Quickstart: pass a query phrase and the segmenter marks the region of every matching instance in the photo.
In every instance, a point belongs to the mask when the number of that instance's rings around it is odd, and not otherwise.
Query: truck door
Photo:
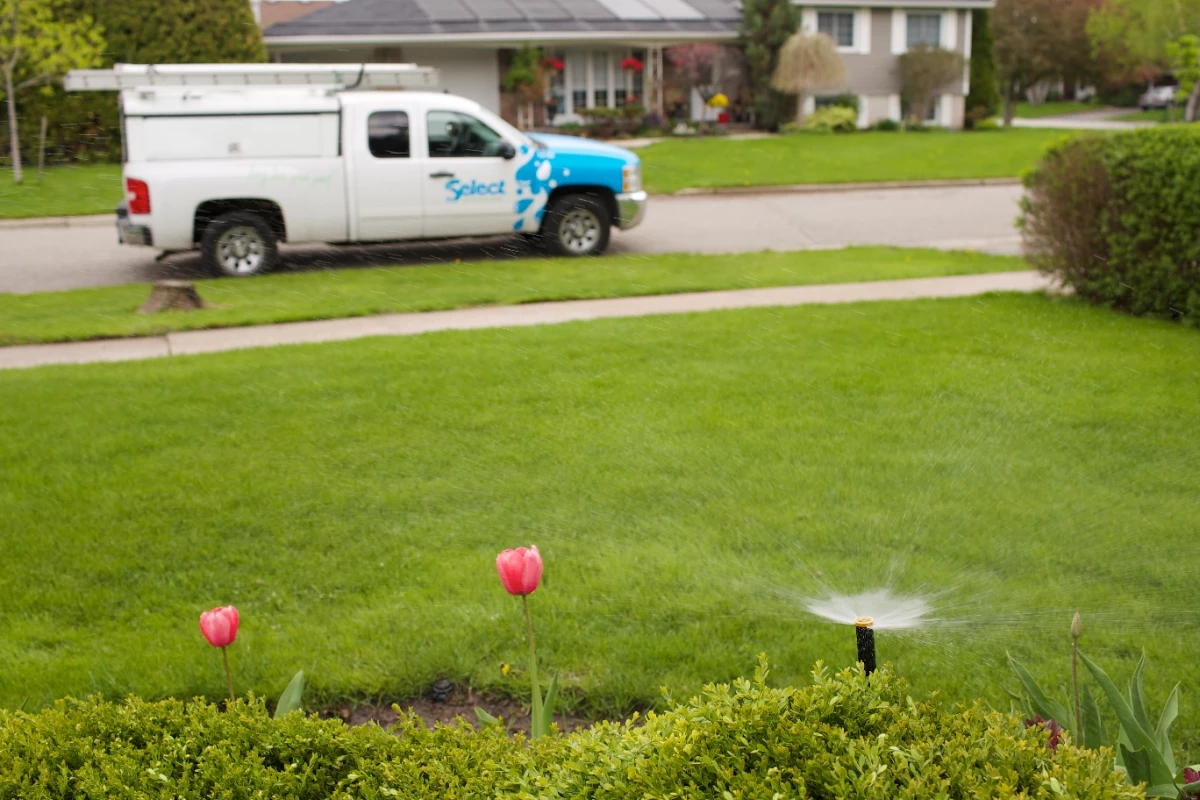
[[[357,219],[357,231],[354,238],[359,241],[382,241],[415,238],[422,236],[422,193],[424,176],[420,160],[412,156],[409,113],[398,105],[393,109],[352,109],[356,124],[349,126],[347,148],[352,148],[351,191],[355,200],[354,215]]]
[[[516,163],[514,146],[482,121],[468,113],[434,108],[425,112],[427,158],[425,164],[424,215],[426,236],[445,236],[511,233],[517,216],[514,210],[518,198],[515,177]]]

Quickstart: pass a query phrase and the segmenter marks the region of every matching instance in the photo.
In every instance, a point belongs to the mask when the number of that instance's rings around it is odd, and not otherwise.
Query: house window
[[[854,12],[823,12],[818,12],[818,32],[828,35],[839,48],[853,48],[855,44],[854,39],[855,17]]]
[[[589,107],[588,98],[588,87],[589,53],[583,52],[570,53],[568,64],[572,103],[573,109],[583,109]]]
[[[481,121],[467,114],[451,111],[431,111],[427,113],[428,142],[429,156],[433,158],[444,157],[497,157],[503,140],[501,136]]]
[[[941,45],[941,14],[909,13],[907,17],[907,48],[911,49],[919,46],[926,46],[938,49]]]
[[[368,118],[368,144],[370,153],[377,158],[408,158],[410,154],[409,121],[407,113],[400,111],[372,112]]]
[[[609,54],[605,52],[597,52],[593,54],[594,86],[594,103],[596,107],[607,107],[609,103]]]

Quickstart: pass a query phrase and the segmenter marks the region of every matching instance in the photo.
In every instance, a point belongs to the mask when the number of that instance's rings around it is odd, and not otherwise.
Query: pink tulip
[[[511,595],[526,596],[534,592],[538,587],[543,570],[543,563],[537,548],[531,545],[528,549],[523,547],[505,550],[496,557],[497,572],[504,589]]]
[[[239,615],[235,606],[217,607],[201,614],[199,624],[202,633],[211,646],[224,648],[233,643],[237,636],[239,621]]]

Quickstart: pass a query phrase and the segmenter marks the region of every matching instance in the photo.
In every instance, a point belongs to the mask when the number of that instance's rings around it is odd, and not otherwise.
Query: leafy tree
[[[75,0],[68,0],[78,12],[88,14],[105,29],[107,41],[106,64],[121,63],[218,63],[265,62],[268,56],[248,0]]]
[[[17,110],[17,92],[31,87],[45,85],[70,69],[91,66],[98,62],[103,48],[102,36],[90,17],[68,17],[58,0],[0,0],[0,70],[3,74],[5,95],[8,115],[9,141],[14,182],[20,184],[23,180]]]
[[[902,94],[907,101],[911,118],[918,122],[926,120],[929,116],[935,96],[942,88],[953,81],[961,81],[964,59],[959,52],[921,45],[910,49],[899,58]]]
[[[690,103],[693,89],[697,92],[705,104],[718,92],[721,79],[719,73],[720,46],[712,43],[694,43],[674,46],[667,49],[664,54],[667,59],[674,67],[678,78]]]
[[[521,104],[518,114],[518,126],[524,124],[532,127],[534,123],[534,105],[544,97],[546,82],[542,63],[543,58],[541,49],[528,45],[514,52],[508,69],[501,82],[502,88],[513,93]]]
[[[1126,70],[1148,77],[1168,63],[1167,45],[1188,34],[1200,34],[1200,0],[1106,0],[1090,14],[1087,23],[1087,32],[1094,49],[1106,52],[1116,65]]]
[[[740,42],[745,55],[747,70],[752,96],[756,124],[761,128],[774,129],[787,118],[787,96],[773,89],[771,84],[778,65],[779,53],[786,42],[799,29],[800,17],[798,7],[790,0],[744,0]]]
[[[779,61],[771,86],[778,91],[796,96],[796,123],[803,126],[805,99],[810,92],[841,88],[846,82],[845,66],[832,39],[826,34],[811,34],[797,31],[785,44],[779,53]]]
[[[1056,33],[1053,29],[1057,21],[1061,0],[998,0],[992,15],[997,74],[1004,102],[1004,125],[1011,125],[1017,102],[1024,92],[1041,81],[1054,77],[1059,68],[1056,59]]]
[[[1167,53],[1172,65],[1175,76],[1179,82],[1177,99],[1186,99],[1185,122],[1195,122],[1200,111],[1200,36],[1188,34],[1167,45]]]
[[[997,112],[1000,100],[997,83],[993,35],[990,10],[985,9],[972,11],[972,36],[970,70],[970,91],[966,100],[967,122],[969,126],[978,121],[989,118]]]

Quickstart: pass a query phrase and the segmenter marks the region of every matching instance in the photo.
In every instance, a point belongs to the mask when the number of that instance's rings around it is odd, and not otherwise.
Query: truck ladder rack
[[[437,70],[412,64],[348,64],[165,64],[151,65],[119,64],[108,70],[72,70],[65,76],[64,87],[69,91],[112,91],[146,89],[158,87],[178,87],[243,89],[253,87],[318,87],[338,90],[361,89],[434,89],[439,83]]]

